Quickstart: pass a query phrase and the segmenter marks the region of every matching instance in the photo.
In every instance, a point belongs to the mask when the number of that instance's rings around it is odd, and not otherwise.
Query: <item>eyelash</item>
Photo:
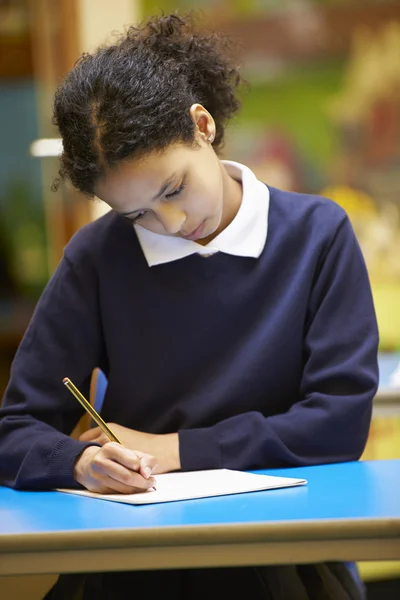
[[[143,211],[143,212],[137,215],[136,217],[130,218],[130,220],[133,224],[140,220],[145,215],[145,211]]]
[[[175,191],[170,193],[165,196],[168,200],[169,199],[180,195],[186,186],[186,184],[182,183]],[[133,218],[131,218],[132,223],[135,223],[145,216],[146,212],[147,211],[143,211],[142,213]]]
[[[185,183],[182,183],[175,191],[170,193],[165,196],[167,199],[177,196],[181,194],[185,187]]]

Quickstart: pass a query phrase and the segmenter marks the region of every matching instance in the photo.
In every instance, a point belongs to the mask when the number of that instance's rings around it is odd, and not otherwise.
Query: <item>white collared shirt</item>
[[[205,246],[183,238],[160,235],[145,229],[138,224],[134,225],[141,247],[147,262],[150,267],[178,260],[194,254],[208,256],[220,252],[237,256],[258,258],[266,244],[268,225],[269,193],[268,187],[257,179],[255,175],[248,167],[236,162],[223,160],[222,162],[231,177],[241,182],[243,191],[241,205],[233,221],[217,236],[210,243]]]

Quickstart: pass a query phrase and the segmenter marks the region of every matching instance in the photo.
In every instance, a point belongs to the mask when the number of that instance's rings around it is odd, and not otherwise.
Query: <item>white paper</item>
[[[282,477],[277,477],[225,469],[208,470],[162,474],[155,477],[157,490],[134,494],[98,494],[84,490],[58,489],[58,491],[80,495],[104,500],[137,505],[176,501],[235,494],[303,485],[307,484],[307,480]]]

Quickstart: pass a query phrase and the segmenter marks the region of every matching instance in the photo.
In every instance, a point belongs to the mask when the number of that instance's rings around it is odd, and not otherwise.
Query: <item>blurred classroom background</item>
[[[223,157],[248,164],[264,182],[284,189],[325,195],[342,205],[349,214],[365,256],[371,280],[380,330],[381,386],[376,398],[370,437],[363,459],[400,458],[400,0],[0,0],[0,399],[6,385],[11,362],[39,296],[55,268],[71,235],[80,227],[106,210],[100,201],[89,202],[66,184],[56,193],[49,190],[57,171],[59,144],[51,119],[53,94],[57,83],[82,52],[91,50],[115,33],[151,14],[195,8],[201,11],[205,22],[239,39],[245,77],[251,86],[242,99],[243,109],[229,130]],[[399,563],[360,564],[364,581],[383,586],[386,580],[400,577]]]

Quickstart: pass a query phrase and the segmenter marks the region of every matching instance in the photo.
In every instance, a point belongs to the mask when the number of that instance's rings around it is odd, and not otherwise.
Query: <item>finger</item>
[[[127,485],[119,481],[107,476],[103,476],[101,479],[101,489],[105,491],[98,492],[101,493],[108,494],[112,493],[129,494],[144,493],[151,489],[154,486],[144,489],[133,486]]]
[[[135,451],[125,447],[120,444],[116,442],[112,442],[108,441],[108,442],[104,444],[102,448],[104,453],[104,456],[118,463],[123,466],[132,471],[138,472],[140,468],[140,461],[141,453]]]
[[[85,486],[90,492],[102,494],[114,494],[118,493],[123,494],[128,494],[132,493],[130,486],[125,486],[119,482],[115,481],[108,477],[103,476],[99,479],[95,479],[86,484]]]
[[[96,438],[90,441],[100,444],[102,446],[103,446],[107,443],[110,442],[110,438],[106,435],[103,433],[102,433]]]
[[[100,475],[96,474],[96,477],[87,484],[85,486],[89,491],[102,494],[131,494],[140,492],[144,492],[147,490],[137,489],[126,485],[105,475]]]
[[[110,438],[107,435],[102,432],[100,432],[97,437],[93,437],[89,439],[86,439],[80,438],[80,441],[83,441],[90,442],[98,444],[102,446],[107,443],[110,442]]]
[[[139,471],[142,476],[146,478],[149,478],[155,470],[157,465],[157,459],[151,455],[145,454],[140,455],[140,466]]]
[[[79,440],[82,441],[92,441],[100,437],[103,433],[99,427],[94,427],[84,432],[79,436]]]
[[[153,456],[142,452],[137,450],[133,450],[134,453],[140,461],[138,469],[137,469],[144,478],[149,478],[155,470],[157,466],[157,459]]]
[[[97,444],[101,446],[103,446],[106,442],[106,440],[103,440],[100,436],[99,438],[95,438],[88,440],[86,440],[79,438],[80,441],[90,443]]]
[[[154,486],[155,482],[154,478],[145,479],[139,473],[130,470],[116,462],[105,457],[102,457],[100,451],[93,460],[92,465],[92,469],[97,479],[102,481],[103,485],[110,487],[118,486],[118,491],[125,493],[133,493],[142,492]],[[115,485],[111,486],[109,481],[105,482],[103,478],[112,479]]]
[[[151,477],[147,479],[143,478],[139,473],[131,472],[126,470],[128,475],[118,471],[118,480],[114,480],[119,484],[117,485],[123,485],[129,487],[131,494],[136,493],[143,493],[154,488],[155,490],[156,483],[155,479]],[[126,478],[125,480],[121,482],[120,478]],[[125,483],[125,481],[129,481],[129,484]],[[110,474],[110,479],[114,479],[113,478]],[[120,468],[124,469],[123,467]]]
[[[124,482],[134,486],[145,487],[143,483],[143,479],[148,479],[156,463],[156,459],[148,455],[126,448],[115,442],[108,442],[102,447],[102,451],[95,456],[95,462],[100,462],[106,459],[111,460],[114,464],[118,464],[129,472],[134,475],[133,481],[131,480],[127,481],[123,479]],[[144,459],[144,468],[150,468],[150,473],[148,476],[140,472],[141,462]],[[121,468],[117,472],[122,473]]]

